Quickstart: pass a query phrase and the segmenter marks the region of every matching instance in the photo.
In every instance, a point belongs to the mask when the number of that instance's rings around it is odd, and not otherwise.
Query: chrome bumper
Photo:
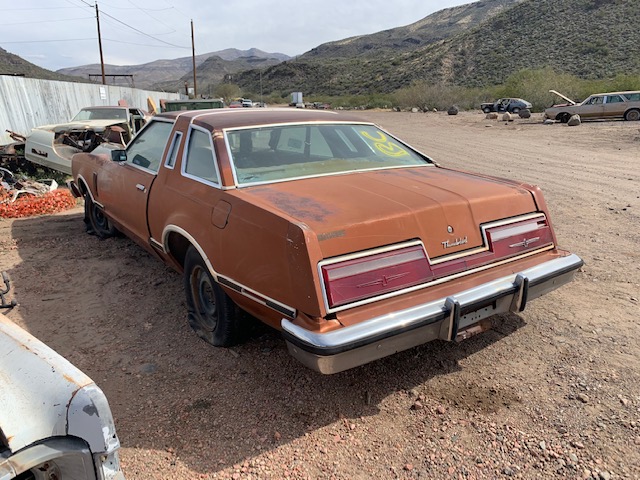
[[[296,325],[287,319],[282,319],[281,326],[289,352],[306,366],[324,374],[337,373],[436,339],[452,341],[459,337],[464,338],[464,331],[486,318],[499,313],[523,311],[528,301],[547,293],[571,281],[583,262],[577,255],[571,254],[541,264],[518,273],[497,279],[451,296],[403,310],[379,316],[357,324],[326,333],[315,333]]]

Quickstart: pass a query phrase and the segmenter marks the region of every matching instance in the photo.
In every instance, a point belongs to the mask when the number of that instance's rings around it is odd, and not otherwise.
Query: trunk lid
[[[251,197],[250,201],[290,217],[294,221],[306,224],[316,234],[324,259],[414,239],[422,240],[431,258],[480,246],[483,242],[480,224],[536,211],[536,204],[529,190],[515,183],[432,166],[421,167],[363,172],[320,178],[312,178],[252,187],[240,190],[241,194]]]

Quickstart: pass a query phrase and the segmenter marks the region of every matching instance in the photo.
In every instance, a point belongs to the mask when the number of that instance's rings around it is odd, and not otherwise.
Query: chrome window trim
[[[127,165],[142,171],[150,173],[157,176],[159,170],[162,164],[162,158],[166,158],[167,148],[166,144],[161,157],[161,161],[158,167],[158,170],[156,171],[134,164],[128,159],[128,152],[129,148],[140,135],[151,125],[155,122],[172,123],[175,127],[175,121],[170,118],[159,117],[155,117],[148,121],[133,137],[129,143],[124,149],[127,154],[127,160],[122,162],[115,162],[121,165]]]
[[[363,173],[375,171],[396,169],[411,168],[433,167],[437,166],[437,162],[430,157],[414,147],[385,130],[378,125],[372,122],[346,121],[317,121],[311,121],[299,122],[295,121],[258,124],[247,126],[228,128],[223,128],[222,131],[235,187],[239,189],[256,186],[279,183],[311,178],[318,178],[357,173]],[[426,159],[424,165],[407,165],[362,169],[294,177],[284,179],[245,183],[240,183],[237,176],[235,164],[228,139],[228,133],[232,131],[249,130],[259,128],[267,128],[289,126],[305,126],[308,125],[362,125],[375,127],[390,137],[394,140],[407,147],[413,152]],[[337,116],[337,112],[330,112],[336,114]]]
[[[290,318],[295,318],[298,310],[259,292],[225,275],[218,273],[213,267],[211,262],[203,249],[193,236],[184,229],[174,224],[168,224],[163,230],[161,243],[151,237],[151,243],[156,246],[160,246],[162,250],[165,254],[171,254],[168,245],[168,237],[170,233],[174,232],[183,236],[189,240],[190,244],[194,246],[205,263],[212,276],[217,283],[225,286],[246,297],[279,313],[283,313]]]
[[[165,168],[173,170],[178,159],[177,152],[179,149],[182,139],[183,135],[183,131],[175,131],[174,135],[168,150],[167,153],[164,164]],[[175,159],[173,163],[170,163],[170,161],[173,156],[174,148],[176,153]]]
[[[191,123],[187,135],[185,142],[185,146],[181,160],[181,175],[185,177],[206,185],[222,190],[221,176],[218,161],[213,142],[213,132],[203,127]],[[186,163],[189,151],[189,143],[191,138],[191,134],[195,130],[201,131],[207,135],[212,152],[212,157],[217,178],[218,178],[218,182],[213,182],[197,176],[185,172]]]
[[[533,213],[487,223],[481,226],[484,246],[441,257],[436,261],[431,260],[421,240],[410,241],[360,252],[353,254],[349,254],[322,260],[317,265],[318,278],[321,287],[323,304],[328,314],[338,312],[409,293],[440,284],[510,263],[555,248],[554,243],[522,254],[468,270],[403,289],[361,300],[333,308],[329,306],[326,288],[322,273],[323,266],[356,259],[418,245],[422,246],[429,265],[434,265],[488,250],[488,242],[486,236],[487,229],[528,220],[539,217],[546,218],[543,213]]]

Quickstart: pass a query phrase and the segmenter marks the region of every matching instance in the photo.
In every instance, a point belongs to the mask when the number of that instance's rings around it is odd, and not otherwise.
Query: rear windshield
[[[416,152],[387,133],[372,125],[366,124],[292,124],[232,130],[226,132],[227,143],[238,184],[248,184],[280,181],[295,178],[327,175],[366,170],[418,166],[429,164],[430,160]]]

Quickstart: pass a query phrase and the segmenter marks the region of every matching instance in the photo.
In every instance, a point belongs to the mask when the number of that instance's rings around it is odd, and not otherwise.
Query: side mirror
[[[118,162],[123,162],[127,161],[127,157],[126,150],[112,150],[111,153],[111,157],[113,161]]]

